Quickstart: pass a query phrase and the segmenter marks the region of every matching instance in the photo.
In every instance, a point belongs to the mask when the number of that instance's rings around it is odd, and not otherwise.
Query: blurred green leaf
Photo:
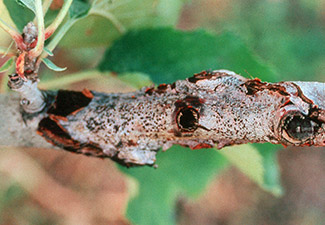
[[[63,71],[67,69],[66,67],[64,68],[59,67],[55,65],[52,61],[47,58],[43,58],[42,60],[46,66],[50,69],[54,71],[59,72]]]
[[[264,79],[271,79],[276,75],[274,71],[264,64],[261,61],[237,36],[231,33],[226,33],[219,35],[215,35],[202,30],[188,32],[175,30],[171,28],[157,28],[155,29],[147,29],[129,32],[113,44],[113,46],[106,51],[105,56],[99,66],[99,69],[103,71],[114,71],[119,73],[132,72],[140,72],[148,74],[155,83],[168,83],[173,82],[178,79],[184,79],[199,71],[210,69],[228,69],[244,75],[248,74],[252,76]]]
[[[251,145],[247,144],[245,145],[241,145],[232,147],[228,147],[220,150],[220,153],[227,158],[230,162],[251,179],[257,183],[259,185],[263,187],[265,170],[263,165],[263,161],[262,157],[256,148]]]
[[[127,216],[133,224],[150,225],[154,224],[157,225],[175,224],[175,206],[177,198],[181,196],[197,196],[206,186],[213,177],[227,165],[227,161],[223,156],[213,149],[192,150],[178,146],[174,146],[166,152],[158,153],[157,162],[158,168],[145,167],[129,168],[119,167],[123,172],[131,176],[137,180],[139,185],[137,194],[129,203],[127,211]]]
[[[8,189],[4,192],[1,200],[3,204],[7,205],[22,197],[26,194],[22,188],[17,184],[12,184],[12,185],[8,187]]]
[[[265,173],[264,172],[263,184],[263,188],[278,197],[282,195],[283,193],[283,189],[281,185],[280,174],[280,170],[279,165],[277,159],[277,154],[278,150],[282,148],[282,146],[270,144],[271,143],[266,143],[264,144],[254,144],[254,145],[261,155],[263,160],[263,165]]]
[[[8,70],[12,67],[14,63],[14,59],[13,58],[9,58],[0,68],[0,73],[4,72]]]
[[[35,16],[34,14],[29,8],[25,7],[17,2],[17,0],[3,0],[4,3],[7,8],[8,11],[12,20],[15,24],[17,28],[21,33],[25,25],[27,25],[27,23],[33,20]]]
[[[26,196],[26,193],[24,191],[18,184],[10,182],[6,177],[2,176],[1,175],[0,190],[0,223],[2,222],[1,219],[1,212],[5,212],[7,209],[11,209],[16,206],[17,206],[17,201]]]
[[[135,72],[137,73],[129,73],[119,74],[118,78],[124,82],[131,85],[132,86],[139,89],[145,86],[149,86],[153,85],[153,83],[150,78],[147,74],[139,73]]]
[[[231,147],[220,150],[220,153],[228,159],[230,163],[238,168],[238,169],[255,182],[263,189],[270,192],[276,196],[280,196],[283,192],[280,182],[279,172],[279,168],[278,163],[276,157],[276,150],[280,146],[269,144],[249,144]]]
[[[79,19],[84,17],[87,16],[88,13],[90,9],[91,5],[87,2],[80,0],[74,0],[71,5],[69,9],[69,17],[72,19]]]
[[[322,10],[321,1],[310,1],[306,0],[290,1],[251,0],[249,4],[245,1],[237,1],[233,8],[233,12],[229,13],[230,17],[225,17],[225,21],[221,21],[217,24],[218,30],[227,28],[238,34],[266,61],[273,64],[282,75],[280,80],[319,80],[325,76],[320,75],[324,69],[325,49],[325,34],[324,25],[321,14]]]
[[[136,28],[160,26],[175,25],[178,19],[183,1],[181,0],[141,0],[143,1],[131,0],[111,1],[109,0],[94,0],[88,13],[87,17],[80,20],[70,29],[66,36],[59,45],[71,48],[76,47],[89,47],[106,46],[119,37],[126,31],[132,28]]]

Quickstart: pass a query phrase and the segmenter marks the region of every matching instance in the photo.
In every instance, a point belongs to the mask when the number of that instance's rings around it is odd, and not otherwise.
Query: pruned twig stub
[[[302,146],[325,146],[325,84],[313,82],[294,82],[264,83],[257,79],[247,79],[229,71],[223,70],[209,72],[205,71],[185,80],[179,80],[172,84],[163,84],[155,88],[144,88],[136,92],[121,94],[107,94],[89,91],[78,92],[61,90],[55,93],[55,99],[46,110],[39,124],[38,133],[48,141],[57,146],[73,152],[99,157],[108,157],[127,165],[150,165],[154,164],[157,151],[161,148],[166,150],[173,145],[177,144],[195,149],[216,147],[220,148],[231,145],[252,142]]]

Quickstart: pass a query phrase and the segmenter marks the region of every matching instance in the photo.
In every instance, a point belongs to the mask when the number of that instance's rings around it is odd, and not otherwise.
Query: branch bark
[[[88,91],[78,92],[71,91],[45,92],[40,92],[33,82],[23,80],[19,76],[11,77],[10,87],[21,93],[20,106],[18,95],[1,96],[0,105],[1,125],[0,145],[51,147],[45,140],[63,149],[77,153],[99,157],[108,157],[120,163],[128,165],[150,165],[154,164],[157,151],[161,148],[165,150],[175,144],[187,146],[193,149],[220,147],[251,142],[263,143],[268,142],[276,144],[300,146],[325,146],[325,84],[314,82],[294,82],[264,83],[257,79],[248,79],[226,70],[211,71],[204,71],[185,80],[181,80],[171,84],[162,84],[157,87],[144,88],[139,91],[125,94],[108,94]]]
[[[22,115],[23,110],[20,104],[20,95],[17,93],[12,93],[8,94],[0,94],[0,134],[0,146],[26,147],[52,148],[54,146],[45,141],[41,136],[36,133],[39,121],[40,123],[41,116],[33,118],[32,120],[24,121]]]

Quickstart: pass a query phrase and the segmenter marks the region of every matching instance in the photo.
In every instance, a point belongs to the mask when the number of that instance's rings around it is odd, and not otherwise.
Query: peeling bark
[[[258,143],[268,142],[278,144],[300,146],[325,146],[325,84],[314,82],[292,82],[266,83],[256,79],[248,79],[226,70],[212,71],[205,71],[185,80],[181,80],[171,84],[163,84],[156,87],[144,88],[139,91],[125,94],[107,94],[89,91],[77,92],[72,91],[44,92],[41,96],[45,102],[37,114],[19,113],[17,106],[12,106],[17,121],[13,123],[15,128],[20,127],[18,123],[22,124],[21,114],[25,118],[27,131],[35,140],[39,140],[41,136],[36,136],[36,131],[46,140],[54,145],[72,152],[99,157],[108,157],[120,163],[128,165],[150,165],[154,164],[157,151],[161,148],[166,150],[173,145],[177,144],[194,149],[220,147],[251,142]]]

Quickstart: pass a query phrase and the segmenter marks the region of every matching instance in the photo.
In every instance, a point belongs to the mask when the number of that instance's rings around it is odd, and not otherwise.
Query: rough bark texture
[[[205,71],[185,80],[177,81],[172,84],[163,84],[155,88],[144,88],[137,92],[122,94],[108,94],[86,91],[81,92],[63,91],[42,94],[46,103],[41,113],[23,114],[27,124],[22,128],[23,121],[16,105],[12,105],[13,111],[5,112],[12,117],[8,125],[15,129],[6,138],[11,139],[39,141],[41,145],[45,145],[35,134],[36,129],[48,142],[72,152],[99,157],[108,157],[123,164],[150,165],[154,164],[157,151],[161,148],[165,151],[175,143],[195,149],[226,146],[251,142],[269,142],[277,144],[301,146],[325,146],[325,106],[324,102],[325,92],[325,84],[313,82],[296,82],[264,83],[257,79],[246,79],[230,71],[220,70],[211,72]],[[8,104],[17,104],[17,100],[8,100]],[[17,127],[25,130],[21,132]]]

